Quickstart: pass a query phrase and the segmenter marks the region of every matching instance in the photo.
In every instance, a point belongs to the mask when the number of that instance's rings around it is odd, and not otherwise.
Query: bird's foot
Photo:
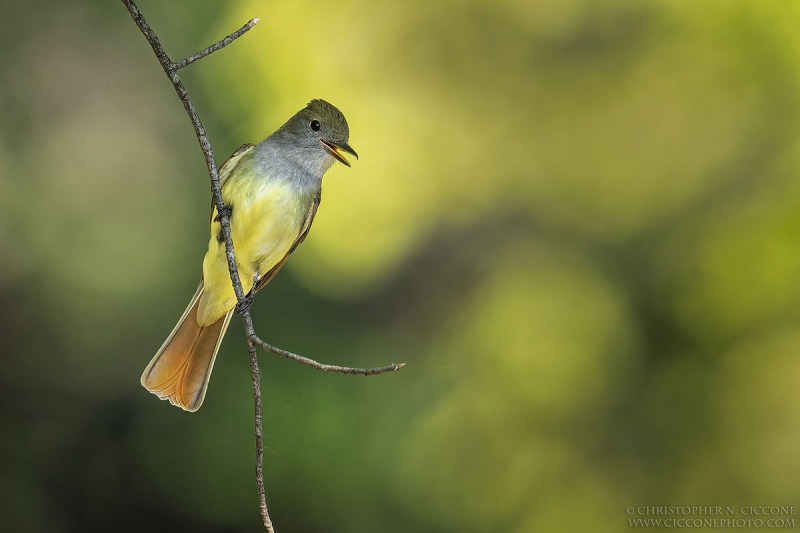
[[[224,216],[229,219],[230,219],[232,212],[232,206],[228,205],[224,205],[222,210],[218,210],[218,211],[217,215],[212,219],[216,222],[219,222],[222,216]]]
[[[246,295],[243,300],[237,303],[234,309],[235,313],[240,315],[250,310],[254,300],[254,296],[252,292]]]

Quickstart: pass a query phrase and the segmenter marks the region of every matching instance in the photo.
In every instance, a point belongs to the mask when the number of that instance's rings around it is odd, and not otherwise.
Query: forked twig
[[[177,62],[172,61],[162,46],[156,34],[148,24],[133,0],[121,0],[153,50],[169,80],[172,84],[190,119],[206,161],[211,183],[213,201],[216,208],[225,244],[227,262],[231,279],[243,322],[248,348],[253,386],[254,408],[254,427],[256,446],[256,479],[260,513],[267,532],[274,533],[274,529],[268,512],[263,472],[263,445],[261,388],[256,346],[278,355],[326,372],[335,372],[348,374],[373,375],[398,370],[404,367],[404,363],[390,365],[378,368],[366,369],[324,364],[308,358],[273,346],[260,339],[256,334],[237,267],[229,219],[230,214],[223,201],[218,170],[207,134],[188,93],[178,75],[177,71],[221,49],[240,37],[258,23],[259,18],[253,18],[238,30],[206,48]]]
[[[252,19],[239,29],[221,40],[206,48],[180,61],[172,64],[175,69],[181,69],[210,54],[217,51],[231,43],[248,31],[260,21],[258,17]]]

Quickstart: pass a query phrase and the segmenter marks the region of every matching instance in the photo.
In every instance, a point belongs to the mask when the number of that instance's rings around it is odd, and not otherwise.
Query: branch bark
[[[174,88],[190,119],[205,159],[210,178],[213,202],[216,207],[224,241],[230,277],[237,300],[237,313],[241,316],[247,341],[253,387],[254,409],[254,427],[256,450],[256,481],[260,512],[264,526],[269,533],[274,533],[274,528],[268,511],[263,471],[263,425],[260,377],[257,355],[258,346],[270,352],[312,367],[320,371],[364,375],[373,375],[400,370],[406,363],[392,364],[382,367],[367,369],[325,364],[268,344],[257,336],[249,310],[250,302],[246,296],[238,272],[229,219],[230,213],[224,204],[218,170],[208,136],[191,99],[177,72],[181,69],[223,48],[243,35],[260,21],[254,17],[239,29],[217,42],[200,51],[177,62],[173,62],[162,46],[156,34],[149,25],[133,0],[121,0],[135,23],[145,37]]]

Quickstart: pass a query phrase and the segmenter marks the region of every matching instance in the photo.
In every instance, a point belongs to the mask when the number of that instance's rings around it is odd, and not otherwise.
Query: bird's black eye
[[[318,131],[321,129],[321,125],[319,121],[317,120],[312,120],[310,123],[310,127],[312,131]]]

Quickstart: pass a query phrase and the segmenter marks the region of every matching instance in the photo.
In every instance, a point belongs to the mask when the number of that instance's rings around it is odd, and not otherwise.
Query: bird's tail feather
[[[167,399],[173,404],[187,411],[193,412],[199,409],[204,399],[216,355],[233,313],[233,309],[211,325],[201,327],[197,322],[198,305],[203,292],[202,281],[183,315],[167,339],[143,372],[141,382],[146,389],[162,399]]]

